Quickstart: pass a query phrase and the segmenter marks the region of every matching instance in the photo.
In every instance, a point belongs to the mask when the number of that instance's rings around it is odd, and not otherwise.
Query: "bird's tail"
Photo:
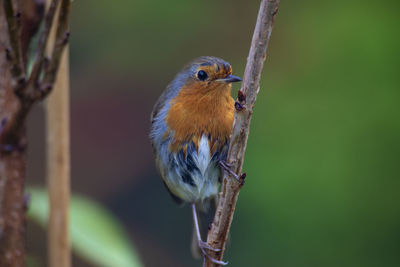
[[[200,203],[196,203],[196,209],[199,226],[202,241],[207,242],[207,236],[209,228],[211,225],[216,211],[217,201],[217,197],[213,197],[204,201]],[[202,253],[198,245],[198,240],[196,231],[195,224],[193,224],[193,232],[191,246],[191,252],[193,257],[197,259],[202,257]]]

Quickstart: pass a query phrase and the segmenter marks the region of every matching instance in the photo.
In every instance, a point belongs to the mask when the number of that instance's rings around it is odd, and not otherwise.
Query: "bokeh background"
[[[399,118],[400,76],[399,1],[352,1],[282,0],[275,24],[261,81],[261,88],[254,112],[244,168],[248,175],[247,182],[240,195],[226,258],[233,266],[400,266],[400,122]],[[155,169],[148,136],[150,110],[160,94],[184,64],[200,55],[213,55],[229,60],[238,76],[243,73],[260,1],[147,1],[115,0],[77,1],[73,3],[71,26],[71,112],[72,134],[72,191],[88,197],[103,205],[122,223],[144,266],[200,266],[202,262],[191,259],[189,247],[192,227],[189,207],[176,207],[165,190]],[[30,117],[29,126],[30,139],[28,185],[44,185],[44,121],[42,108],[36,108]],[[30,221],[28,229],[28,252],[39,266],[45,266],[45,231]],[[95,266],[84,259],[74,256],[74,266]],[[234,96],[239,85],[234,86]]]

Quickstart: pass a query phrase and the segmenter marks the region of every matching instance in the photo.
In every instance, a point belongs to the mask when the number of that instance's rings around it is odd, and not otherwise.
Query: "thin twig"
[[[50,32],[51,27],[52,27],[55,14],[59,1],[60,0],[52,0],[48,9],[44,23],[43,28],[40,35],[35,59],[33,67],[27,83],[26,89],[29,90],[32,88],[38,88],[38,83],[39,77],[41,73],[43,64],[45,59],[45,51],[47,42]]]
[[[21,14],[20,12],[15,13],[13,5],[12,0],[4,0],[3,2],[4,10],[8,26],[9,40],[11,48],[7,48],[6,54],[11,62],[11,73],[14,80],[16,84],[24,84],[25,80],[25,73],[23,63],[22,55],[20,34],[21,30],[20,20]]]
[[[228,235],[232,221],[238,196],[240,189],[243,185],[245,174],[241,174],[249,131],[251,117],[258,92],[261,73],[266,56],[267,47],[271,35],[274,18],[278,10],[279,0],[262,0],[248,57],[241,89],[238,93],[238,99],[235,105],[235,117],[227,160],[227,165],[231,167],[232,171],[236,173],[241,180],[239,182],[227,173],[224,176],[219,200],[216,212],[212,226],[209,232],[207,241],[210,246],[217,249],[221,249],[220,252],[209,251],[210,256],[218,260],[222,260]],[[218,266],[206,257],[204,265],[208,267]]]
[[[36,92],[34,96],[34,101],[39,101],[46,97],[50,92],[53,87],[57,74],[58,69],[60,64],[61,57],[65,47],[68,43],[70,33],[69,32],[69,26],[70,0],[62,0],[58,18],[56,36],[51,58],[44,71],[43,79],[40,82],[40,88]]]

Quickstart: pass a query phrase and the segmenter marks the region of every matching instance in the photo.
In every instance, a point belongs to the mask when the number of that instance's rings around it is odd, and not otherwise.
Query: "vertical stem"
[[[69,106],[69,77],[68,46],[63,53],[53,91],[49,96],[46,102],[47,164],[47,181],[49,197],[49,204],[48,241],[48,266],[53,267],[71,267],[69,232],[69,206],[70,184],[70,145]],[[54,47],[56,23],[54,23],[47,47]]]
[[[244,178],[241,174],[249,132],[252,113],[253,109],[259,89],[259,83],[264,62],[266,58],[268,45],[272,31],[275,16],[278,10],[279,0],[262,0],[260,7],[247,61],[241,89],[238,93],[238,98],[235,104],[235,114],[227,161],[233,170],[240,178],[240,183],[225,173],[221,188],[220,195],[216,212],[211,229],[208,233],[207,243],[211,246],[221,251],[210,251],[210,256],[217,260],[222,260],[235,209],[236,204],[240,190],[244,182]],[[205,258],[204,266],[209,267],[214,267],[219,265],[212,261],[208,258]]]

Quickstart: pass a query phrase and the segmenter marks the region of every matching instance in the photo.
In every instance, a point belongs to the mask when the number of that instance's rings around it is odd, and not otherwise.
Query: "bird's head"
[[[217,90],[231,89],[231,83],[241,81],[241,78],[232,74],[232,69],[231,65],[227,62],[219,58],[215,57],[201,57],[196,59],[187,65],[182,71],[179,76],[184,80],[183,82],[182,90],[187,90],[194,93],[206,94],[211,92]]]

